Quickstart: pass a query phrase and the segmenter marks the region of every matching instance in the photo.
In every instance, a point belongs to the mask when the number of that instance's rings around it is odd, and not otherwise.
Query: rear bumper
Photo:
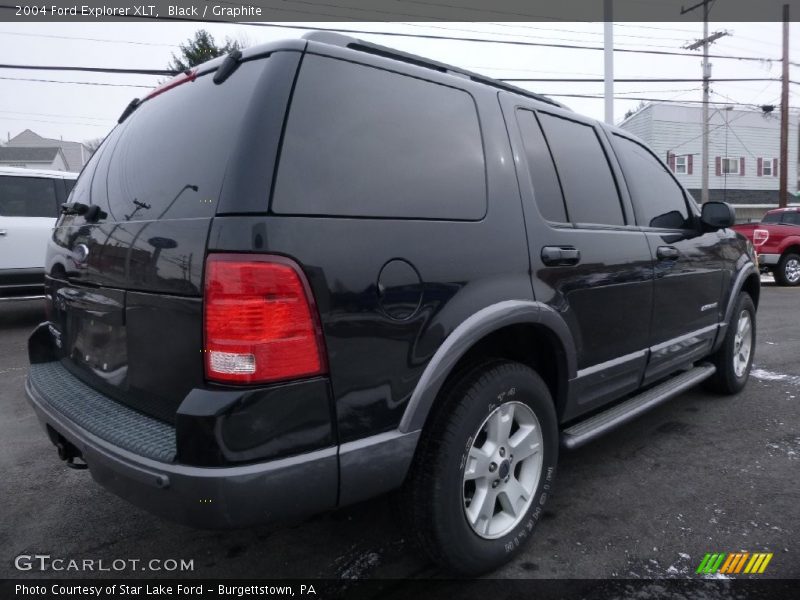
[[[92,476],[99,484],[128,501],[166,519],[195,527],[214,529],[242,527],[306,516],[334,508],[337,500],[338,472],[336,448],[332,447],[299,455],[255,464],[227,467],[198,467],[174,463],[168,451],[158,453],[148,452],[150,456],[132,450],[124,441],[112,442],[104,431],[102,437],[64,414],[37,384],[35,377],[28,376],[26,391],[39,419],[51,435],[55,432],[77,448],[88,466]]]
[[[766,265],[773,266],[777,265],[780,259],[780,254],[766,254],[758,253],[758,260],[760,265]]]

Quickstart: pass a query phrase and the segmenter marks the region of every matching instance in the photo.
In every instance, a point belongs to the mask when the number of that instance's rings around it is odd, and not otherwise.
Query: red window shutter
[[[692,175],[693,171],[693,156],[694,155],[691,154],[687,155],[687,173],[688,175]]]
[[[757,158],[757,176],[760,177],[763,175],[763,159],[761,158]]]
[[[674,154],[670,153],[668,153],[668,165],[670,169],[673,173],[675,172],[675,168],[676,158]]]
[[[716,174],[717,176],[721,176],[722,174],[721,157],[717,156],[716,159]]]
[[[773,166],[772,173],[773,177],[777,177],[778,175],[778,159],[773,159]]]
[[[744,176],[745,172],[745,159],[744,157],[740,157],[740,165],[739,174],[740,176]]]

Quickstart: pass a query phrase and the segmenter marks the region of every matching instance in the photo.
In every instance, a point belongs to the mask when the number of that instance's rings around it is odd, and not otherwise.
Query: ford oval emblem
[[[79,244],[73,249],[73,254],[74,258],[77,263],[82,264],[86,262],[88,258],[90,250],[86,244]]]

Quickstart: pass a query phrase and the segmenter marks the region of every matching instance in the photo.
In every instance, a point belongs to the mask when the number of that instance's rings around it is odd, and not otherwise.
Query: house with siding
[[[29,129],[27,129],[19,134],[9,139],[3,147],[8,148],[59,148],[65,163],[65,169],[58,169],[55,167],[49,167],[37,166],[37,168],[44,168],[79,172],[92,154],[82,142],[67,141],[60,139],[45,138],[37,134]]]
[[[742,220],[762,215],[767,209],[778,205],[780,141],[780,120],[778,111],[766,112],[761,110],[734,108],[724,105],[712,104],[709,111],[709,199],[726,201],[735,205]],[[699,202],[701,197],[702,123],[702,107],[698,104],[675,104],[653,103],[646,105],[623,121],[620,127],[640,137],[658,154]],[[798,112],[792,112],[789,125],[788,188],[791,195],[798,193]]]
[[[34,169],[41,169],[57,171],[69,171],[63,151],[58,147],[12,147],[2,146],[0,149],[0,166],[16,167]]]

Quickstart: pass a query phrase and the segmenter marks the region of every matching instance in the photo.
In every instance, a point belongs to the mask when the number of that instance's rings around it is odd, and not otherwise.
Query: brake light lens
[[[753,243],[756,248],[763,245],[769,239],[769,234],[768,230],[762,229],[755,229],[753,233]]]
[[[326,371],[321,329],[311,291],[298,264],[284,257],[234,254],[209,254],[206,263],[204,322],[206,375],[209,380],[231,383],[253,384],[286,380],[322,374]]]
[[[181,73],[166,81],[152,90],[145,98],[146,101],[159,95],[184,83],[191,82],[197,78],[197,69],[190,69],[182,73]]]

